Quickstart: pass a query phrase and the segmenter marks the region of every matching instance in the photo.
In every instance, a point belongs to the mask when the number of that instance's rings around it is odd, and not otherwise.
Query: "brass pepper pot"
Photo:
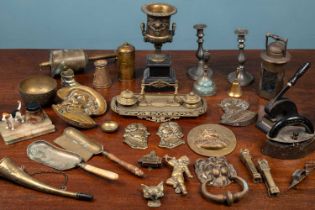
[[[112,84],[112,83],[108,69],[106,68],[107,64],[107,61],[105,60],[98,60],[94,62],[95,68],[95,70],[93,82],[93,87],[96,88],[109,88]]]
[[[117,52],[118,60],[119,76],[119,80],[123,81],[126,80],[133,80],[135,77],[135,47],[132,45],[126,42],[120,46],[118,47]]]
[[[264,98],[268,99],[272,99],[282,88],[284,83],[283,79],[285,74],[285,66],[289,61],[291,59],[291,55],[287,51],[287,44],[288,40],[280,37],[280,36],[269,33],[266,34],[266,41],[265,45],[267,49],[261,53],[262,62],[261,65],[261,71],[259,87],[259,95]],[[275,41],[269,44],[269,38],[271,38]]]

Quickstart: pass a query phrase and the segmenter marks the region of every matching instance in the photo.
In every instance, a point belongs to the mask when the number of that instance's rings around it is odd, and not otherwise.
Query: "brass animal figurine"
[[[160,197],[161,199],[164,195],[164,190],[163,181],[156,186],[149,186],[142,184],[141,185],[143,192],[143,197],[147,199],[148,199],[148,204],[147,202],[148,207],[159,207],[161,206]]]

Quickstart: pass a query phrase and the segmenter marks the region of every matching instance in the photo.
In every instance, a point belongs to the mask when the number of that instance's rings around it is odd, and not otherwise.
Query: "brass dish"
[[[34,75],[21,81],[19,85],[19,92],[25,104],[31,103],[32,102],[36,102],[40,104],[42,106],[46,106],[50,105],[53,101],[56,93],[57,88],[57,84],[56,80],[48,76],[44,75]]]
[[[117,122],[113,121],[105,121],[101,126],[102,131],[109,133],[111,132],[115,132],[118,128],[119,126]]]

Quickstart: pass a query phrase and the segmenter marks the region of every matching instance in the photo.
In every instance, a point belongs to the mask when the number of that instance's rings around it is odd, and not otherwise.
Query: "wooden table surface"
[[[90,203],[42,193],[21,187],[2,179],[0,181],[0,210],[37,209],[142,209],[148,208],[140,187],[141,183],[148,185],[155,185],[171,176],[171,168],[167,167],[153,170],[143,169],[146,175],[143,179],[133,176],[117,165],[101,156],[94,156],[89,163],[117,172],[120,176],[119,181],[108,181],[87,173],[80,169],[75,169],[67,171],[69,177],[68,190],[93,194],[96,199]],[[253,125],[241,128],[229,127],[235,134],[238,142],[235,150],[226,157],[234,166],[239,175],[249,183],[250,191],[244,199],[232,206],[236,209],[314,209],[315,191],[315,175],[311,175],[295,189],[288,191],[288,186],[291,179],[291,175],[294,170],[303,167],[305,161],[315,159],[315,154],[311,154],[303,158],[295,160],[279,160],[264,156],[261,152],[261,146],[266,139],[265,135]],[[189,168],[194,175],[194,179],[189,179],[186,183],[188,195],[184,196],[176,194],[171,186],[164,185],[165,197],[161,199],[162,205],[161,209],[222,209],[229,208],[205,200],[200,193],[200,184],[195,174],[193,165],[196,159],[201,157],[193,152],[186,144],[173,149],[158,148],[159,138],[156,134],[159,124],[135,118],[121,117],[109,109],[105,115],[95,118],[96,122],[100,124],[106,120],[114,120],[119,122],[120,126],[117,132],[110,134],[103,133],[99,127],[83,131],[86,135],[90,136],[104,144],[105,149],[130,162],[136,164],[139,158],[153,150],[160,156],[167,154],[178,157],[182,155],[187,155],[191,161]],[[40,71],[37,64],[48,59],[49,50],[0,50],[0,113],[10,111],[16,107],[16,101],[20,99],[18,91],[19,81],[33,74],[42,74],[49,75],[49,71]],[[176,121],[184,129],[185,141],[189,131],[195,126],[206,123],[218,123],[222,112],[218,104],[223,99],[227,97],[227,92],[230,86],[226,79],[229,72],[234,71],[237,65],[237,51],[210,51],[211,57],[209,64],[214,71],[213,78],[217,86],[217,94],[212,97],[206,97],[208,104],[208,112],[197,118],[183,118]],[[28,172],[51,171],[48,167],[39,164],[29,159],[26,155],[26,148],[32,141],[42,139],[51,142],[62,133],[64,128],[68,126],[65,122],[58,118],[51,108],[45,108],[56,127],[56,132],[38,137],[11,145],[5,145],[1,140],[0,145],[0,152],[1,158],[6,156],[12,158],[19,165],[23,166]],[[239,150],[247,147],[251,152],[255,160],[265,158],[269,161],[274,179],[281,191],[279,197],[269,198],[264,184],[254,184],[249,173],[239,159]],[[314,80],[315,74],[314,67],[287,94],[297,105],[300,113],[314,122],[315,118],[314,106],[315,86]],[[116,64],[109,65],[113,82],[112,88],[99,90],[109,104],[112,97],[119,94],[121,90],[128,88],[136,92],[140,92],[140,83],[145,62],[145,56],[150,52],[146,51],[136,52],[136,81],[122,83],[118,81]],[[250,86],[243,88],[243,98],[249,101],[252,110],[258,110],[259,106],[265,105],[267,101],[258,97],[257,90],[260,68],[260,50],[247,50],[246,54],[248,58],[245,68],[255,76],[255,82]],[[196,63],[194,51],[170,51],[173,65],[179,81],[179,93],[187,93],[191,91],[193,81],[186,76],[187,68]],[[148,150],[136,150],[123,143],[123,130],[129,123],[144,123],[151,134],[148,139]],[[307,61],[315,62],[315,51],[291,50],[292,60],[287,66],[286,78],[292,75],[299,65]],[[91,87],[93,78],[93,65],[89,65],[84,73],[76,74],[76,81]],[[36,175],[39,180],[58,187],[63,181],[62,175]],[[234,185],[221,190],[222,192],[228,189],[239,189]],[[88,51],[89,54],[99,53],[96,51]],[[61,79],[57,79],[59,86]]]

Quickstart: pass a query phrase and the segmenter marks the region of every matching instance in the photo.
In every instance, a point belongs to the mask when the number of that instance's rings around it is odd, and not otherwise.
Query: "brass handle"
[[[227,204],[229,206],[243,198],[247,193],[250,190],[246,181],[240,177],[236,176],[233,177],[230,177],[230,179],[235,181],[242,186],[242,191],[234,193],[228,191],[224,194],[214,195],[215,194],[210,194],[207,190],[207,183],[213,180],[209,179],[202,183],[201,188],[202,195],[206,198],[210,200],[215,202]]]
[[[78,166],[87,171],[98,176],[108,179],[113,180],[117,180],[119,177],[119,175],[111,171],[99,168],[85,163],[79,163]]]
[[[109,54],[105,54],[99,55],[89,56],[88,59],[91,60],[95,60],[106,59],[113,58],[117,58],[117,54],[115,53],[111,53]]]
[[[118,164],[130,172],[140,177],[142,177],[144,176],[144,172],[139,168],[118,158],[118,157],[113,154],[103,151],[102,154],[106,157]]]

